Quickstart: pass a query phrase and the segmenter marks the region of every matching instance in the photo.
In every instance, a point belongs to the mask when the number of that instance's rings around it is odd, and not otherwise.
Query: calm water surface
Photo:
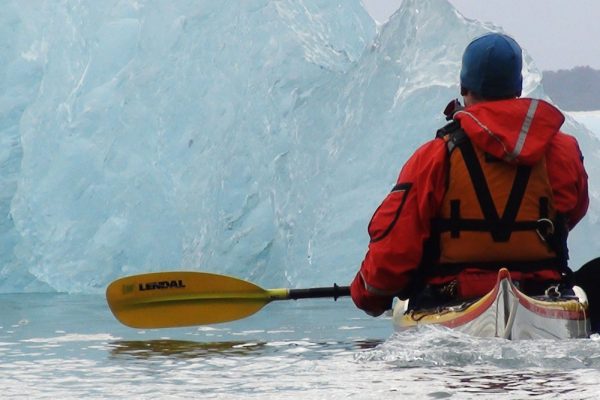
[[[101,296],[46,294],[0,295],[0,399],[113,399],[127,397],[139,399],[278,399],[284,396],[296,399],[471,399],[598,399],[600,391],[600,336],[585,340],[512,342],[499,339],[477,339],[442,329],[429,328],[402,334],[393,334],[390,319],[373,319],[354,309],[349,299],[274,302],[252,317],[229,324],[164,330],[140,330],[124,327],[114,320]]]

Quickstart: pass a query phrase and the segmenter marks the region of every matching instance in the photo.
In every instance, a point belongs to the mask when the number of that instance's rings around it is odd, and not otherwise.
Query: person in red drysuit
[[[583,157],[575,138],[560,131],[565,118],[558,109],[543,100],[520,97],[522,88],[522,50],[512,37],[492,32],[474,40],[467,46],[463,55],[461,73],[461,92],[465,107],[447,107],[446,114],[453,121],[437,132],[437,137],[421,146],[405,164],[394,187],[374,213],[368,228],[370,239],[367,253],[351,286],[351,296],[356,306],[374,317],[391,308],[393,297],[418,301],[425,292],[441,301],[477,298],[493,288],[499,268],[508,267],[513,278],[525,292],[534,292],[552,282],[561,282],[568,275],[566,239],[568,233],[586,213],[588,205],[587,175],[583,165]]]

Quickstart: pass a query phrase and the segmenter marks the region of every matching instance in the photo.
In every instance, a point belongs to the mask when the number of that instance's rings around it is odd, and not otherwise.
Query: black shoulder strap
[[[458,121],[453,120],[440,128],[436,131],[436,138],[442,138],[449,134],[451,134],[457,131],[457,130],[461,130],[461,127]]]
[[[436,134],[436,138],[442,139],[448,137],[447,145],[448,153],[451,153],[458,145],[464,141],[469,141],[468,137],[464,131],[461,127],[459,121],[454,120],[447,124],[443,127],[437,130]]]

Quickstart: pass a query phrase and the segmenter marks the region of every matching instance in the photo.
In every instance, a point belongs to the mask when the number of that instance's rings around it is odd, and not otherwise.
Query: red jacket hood
[[[542,100],[526,98],[484,102],[475,104],[455,113],[453,118],[460,122],[461,126],[474,144],[474,145],[496,157],[511,162],[529,165],[536,163],[545,153],[548,146],[553,137],[557,134],[565,119],[562,113],[554,106]]]

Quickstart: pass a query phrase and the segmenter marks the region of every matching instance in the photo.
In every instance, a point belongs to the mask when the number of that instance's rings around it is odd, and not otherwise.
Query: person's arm
[[[390,308],[394,297],[398,295],[402,296],[409,291],[413,275],[420,263],[423,253],[423,244],[430,234],[431,219],[435,217],[445,191],[447,149],[444,140],[437,139],[425,144],[407,161],[400,174],[397,183],[375,212],[369,224],[368,231],[370,239],[367,253],[359,271],[351,285],[351,295],[356,306],[371,315],[376,316]]]
[[[555,138],[550,144],[548,151],[547,162],[547,168],[549,177],[555,198],[555,206],[558,212],[564,214],[567,218],[568,229],[571,229],[581,220],[586,213],[589,205],[588,184],[588,176],[584,167],[583,161],[583,157],[575,137],[562,133],[558,133]]]

